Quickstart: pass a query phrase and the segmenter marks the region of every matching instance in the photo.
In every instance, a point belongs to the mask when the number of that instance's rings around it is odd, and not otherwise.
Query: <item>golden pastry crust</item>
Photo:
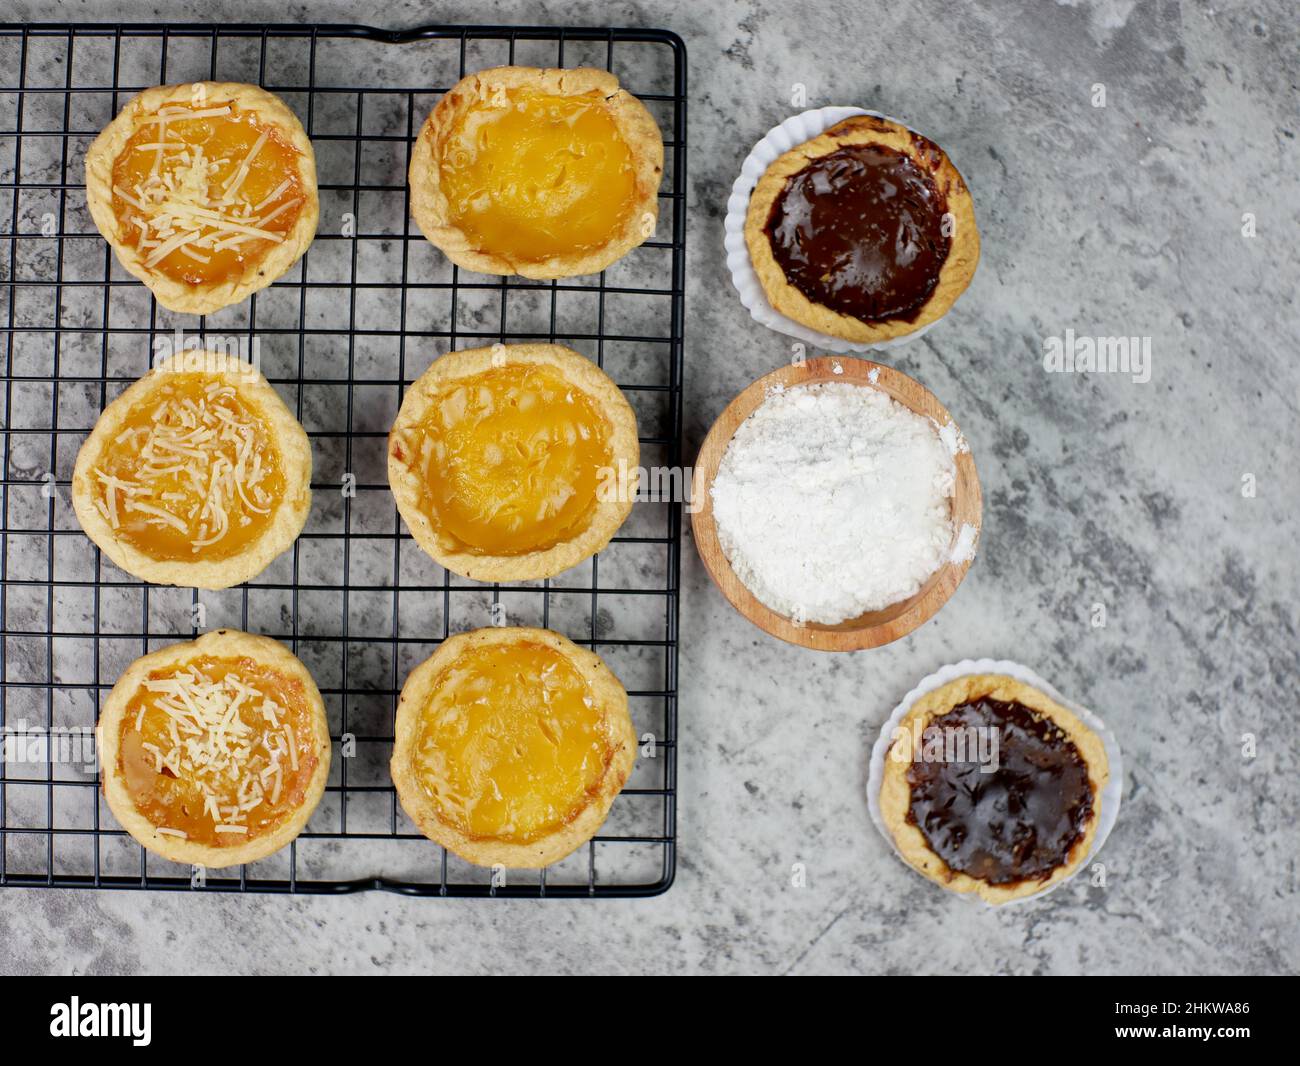
[[[437,104],[422,127],[412,151],[409,173],[412,215],[425,237],[461,268],[491,275],[517,275],[534,279],[563,278],[599,272],[654,235],[664,158],[663,138],[652,115],[638,99],[620,87],[616,75],[594,68],[559,69],[506,66],[483,70],[462,79]],[[479,247],[452,221],[448,199],[441,187],[440,160],[444,144],[461,117],[501,90],[525,88],[556,95],[573,96],[599,94],[631,154],[636,171],[633,206],[624,225],[601,247],[532,261],[513,261],[506,255]]]
[[[594,836],[605,820],[612,803],[625,784],[636,760],[637,740],[628,711],[627,695],[622,685],[597,654],[580,648],[561,635],[546,629],[527,627],[495,627],[475,630],[450,637],[408,677],[401,694],[397,711],[391,773],[402,807],[424,835],[469,862],[482,866],[501,865],[512,868],[537,869],[562,859]],[[524,642],[543,644],[564,656],[584,679],[604,716],[609,754],[602,780],[579,813],[559,829],[528,843],[472,838],[443,819],[411,766],[422,712],[437,687],[443,671],[469,650],[492,645],[511,645]]]
[[[880,813],[901,855],[913,868],[945,889],[960,893],[974,892],[987,903],[1000,904],[1037,893],[1069,877],[1088,857],[1101,817],[1102,792],[1109,779],[1109,763],[1102,739],[1069,710],[1036,689],[1008,675],[980,674],[960,677],[920,697],[903,717],[897,727],[911,736],[921,735],[932,721],[958,706],[987,696],[1003,702],[1016,702],[1051,720],[1072,741],[1086,765],[1093,798],[1092,814],[1083,834],[1072,847],[1066,861],[1043,880],[1033,880],[998,886],[952,870],[933,852],[920,829],[907,820],[912,795],[906,775],[912,759],[891,757],[896,739],[886,753],[879,801]]]
[[[399,511],[417,544],[442,566],[464,577],[485,582],[539,579],[555,576],[602,550],[625,521],[632,508],[638,484],[639,445],[635,414],[620,389],[596,364],[568,348],[550,344],[518,344],[451,352],[439,357],[408,390],[388,438],[388,472],[390,485]],[[610,426],[611,469],[626,469],[629,475],[622,490],[609,499],[598,497],[588,525],[577,533],[547,549],[509,555],[493,555],[464,550],[466,546],[441,529],[423,499],[423,484],[417,467],[419,428],[429,414],[440,390],[450,383],[500,366],[539,365],[553,367],[570,383],[591,399]]]
[[[96,729],[103,795],[117,820],[140,845],[170,861],[218,869],[253,862],[279,850],[298,836],[323,797],[331,761],[331,742],[323,700],[306,666],[283,645],[274,639],[233,630],[215,630],[188,642],[178,643],[136,659],[121,676],[107,697]],[[163,833],[139,811],[118,764],[124,714],[150,673],[170,667],[181,667],[202,657],[226,659],[251,659],[260,666],[300,681],[312,712],[314,749],[319,757],[301,802],[289,817],[269,833],[228,846],[217,847]]]
[[[971,196],[963,179],[941,148],[900,125],[876,116],[854,116],[776,158],[759,180],[749,202],[744,233],[754,270],[773,309],[792,320],[823,333],[857,343],[875,343],[910,334],[943,316],[971,282],[979,259],[980,243]],[[814,302],[788,282],[773,254],[766,230],[769,216],[788,179],[803,170],[812,161],[849,145],[877,144],[908,155],[933,181],[945,199],[953,224],[950,249],[933,292],[913,319],[888,319],[869,323]]]
[[[263,375],[249,363],[221,353],[186,351],[162,361],[106,407],[79,452],[72,479],[73,509],[85,533],[117,566],[136,577],[154,583],[213,590],[227,588],[252,579],[293,544],[305,524],[310,509],[312,460],[308,435]],[[97,487],[94,471],[136,409],[147,403],[172,374],[194,372],[232,386],[243,404],[260,417],[267,430],[267,439],[275,442],[285,487],[261,533],[237,554],[223,559],[166,560],[152,557],[119,535],[95,505]]]
[[[111,246],[123,267],[147,286],[164,308],[181,313],[208,314],[241,301],[286,273],[310,246],[318,225],[319,210],[315,161],[312,145],[296,115],[281,99],[259,87],[242,83],[194,82],[148,88],[131,100],[93,142],[86,154],[86,192],[89,210],[102,236]],[[292,228],[285,235],[284,240],[248,263],[240,275],[201,285],[187,284],[146,265],[146,258],[128,241],[126,227],[113,208],[113,170],[120,154],[144,121],[169,104],[189,105],[197,91],[208,101],[228,102],[241,110],[256,112],[259,121],[274,128],[298,154],[299,177],[306,199]]]

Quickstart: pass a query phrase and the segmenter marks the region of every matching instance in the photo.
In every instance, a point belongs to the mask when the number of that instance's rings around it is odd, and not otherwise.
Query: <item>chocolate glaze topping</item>
[[[776,261],[788,281],[812,301],[865,322],[915,318],[935,288],[951,244],[942,224],[947,205],[929,173],[904,153],[879,145],[851,145],[811,161],[803,170],[791,176],[774,204],[765,229]],[[922,151],[930,143],[917,139]]]
[[[1093,796],[1086,765],[1075,745],[1056,724],[1017,702],[1003,702],[986,697],[958,706],[927,725],[922,744],[933,730],[980,728],[997,730],[997,770],[983,774],[979,762],[918,761],[918,751],[906,774],[912,792],[907,820],[921,831],[930,847],[953,870],[998,886],[1045,879],[1067,861],[1071,849],[1082,836],[1093,811]],[[970,759],[978,758],[974,744],[965,752]]]

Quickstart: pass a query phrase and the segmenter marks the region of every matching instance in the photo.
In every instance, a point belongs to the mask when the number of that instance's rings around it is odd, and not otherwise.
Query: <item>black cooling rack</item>
[[[383,441],[405,387],[441,352],[498,341],[557,340],[591,356],[621,385],[638,414],[644,466],[680,466],[686,163],[686,54],[675,34],[652,30],[428,26],[399,32],[350,25],[0,25],[0,322],[4,322],[3,477],[0,487],[0,718],[7,758],[0,766],[0,885],[320,893],[383,889],[420,896],[644,896],[666,891],[674,876],[680,506],[639,502],[621,532],[600,556],[550,581],[490,586],[458,579],[430,562],[403,530],[386,484]],[[415,832],[398,805],[387,772],[396,697],[408,672],[450,633],[502,621],[551,627],[600,653],[626,686],[643,753],[600,834],[585,848],[543,871],[492,873],[461,862]],[[68,494],[75,454],[103,406],[148,369],[154,344],[179,327],[205,341],[242,341],[309,431],[315,460],[313,513],[299,541],[253,583],[216,593],[148,586],[115,569],[79,531]],[[607,67],[656,114],[667,155],[658,231],[650,241],[598,276],[543,283],[476,275],[451,267],[411,224],[405,176],[412,139],[437,98],[468,71],[505,64]],[[313,671],[328,707],[336,752],[326,797],[297,843],[260,863],[204,875],[145,853],[113,820],[79,748],[116,676],[138,655],[224,625],[285,640]],[[196,80],[254,81],[284,98],[302,119],[317,151],[321,231],[295,270],[239,306],[205,317],[172,315],[117,265],[86,211],[81,164],[90,141],[135,92],[150,85]]]

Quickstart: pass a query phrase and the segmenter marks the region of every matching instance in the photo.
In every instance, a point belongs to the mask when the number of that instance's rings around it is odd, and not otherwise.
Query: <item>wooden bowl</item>
[[[768,633],[794,644],[825,651],[849,651],[878,647],[905,636],[933,616],[951,596],[969,569],[971,560],[943,563],[915,595],[892,605],[834,625],[811,623],[798,624],[761,603],[735,574],[720,545],[713,513],[711,490],[719,464],[738,427],[763,402],[771,388],[830,382],[857,384],[878,389],[911,410],[944,425],[952,419],[937,398],[918,381],[888,366],[853,357],[824,357],[808,359],[804,365],[783,367],[755,381],[732,401],[711,428],[699,452],[694,473],[692,526],[697,549],[709,574],[723,594],[742,615]],[[981,524],[982,494],[973,458],[968,451],[956,455],[956,480],[951,504],[955,539],[965,523],[975,527],[977,539]]]

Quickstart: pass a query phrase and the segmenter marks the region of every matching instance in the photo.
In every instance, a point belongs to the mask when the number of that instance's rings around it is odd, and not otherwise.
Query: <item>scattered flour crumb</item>
[[[976,528],[969,523],[963,523],[951,553],[950,561],[958,565],[972,560],[976,553],[977,533]]]
[[[738,429],[722,459],[711,490],[715,520],[722,549],[740,580],[768,607],[796,621],[834,624],[913,596],[948,558],[954,540],[950,503],[956,475],[954,456],[932,421],[905,408],[880,391],[846,383],[835,382],[774,391]]]
[[[948,449],[950,454],[954,456],[958,454],[969,452],[969,445],[961,431],[954,422],[950,421],[941,426],[935,423],[940,437]]]
[[[868,374],[868,381],[873,385],[877,384],[879,379],[879,368],[873,368]]]

